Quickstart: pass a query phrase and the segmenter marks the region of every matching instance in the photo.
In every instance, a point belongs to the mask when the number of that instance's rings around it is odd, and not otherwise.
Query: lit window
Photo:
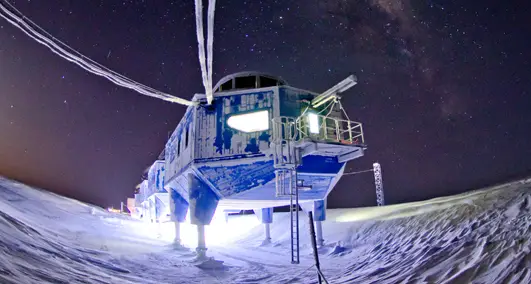
[[[249,113],[242,114],[238,115],[234,115],[228,118],[227,122],[230,127],[240,131],[249,133],[250,132],[263,131],[269,129],[269,114],[267,110],[263,110],[265,111],[260,111]]]
[[[309,123],[310,133],[317,134],[319,133],[319,119],[317,114],[313,113],[308,113],[308,119]]]

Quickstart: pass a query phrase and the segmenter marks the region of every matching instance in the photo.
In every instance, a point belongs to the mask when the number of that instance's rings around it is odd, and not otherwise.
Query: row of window
[[[189,125],[188,125],[181,135],[178,139],[176,150],[176,155],[171,155],[171,152],[170,155],[170,160],[173,161],[173,158],[179,157],[181,153],[181,140],[182,135],[184,134],[184,149],[182,149],[183,150],[187,149],[189,144],[190,129]]]
[[[219,88],[215,90],[215,92],[222,91],[226,91],[238,89],[249,89],[271,87],[281,85],[284,83],[276,79],[264,76],[259,76],[253,75],[251,76],[237,77],[229,80],[225,83],[221,84]]]

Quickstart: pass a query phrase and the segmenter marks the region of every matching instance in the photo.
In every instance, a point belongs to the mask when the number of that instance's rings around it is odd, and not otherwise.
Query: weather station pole
[[[359,171],[344,173],[342,174],[345,176],[352,175],[356,175],[368,172],[373,172],[374,174],[375,183],[376,195],[377,206],[384,206],[385,204],[383,185],[382,172],[380,163],[376,162],[375,162],[372,169],[363,170]]]
[[[378,206],[382,206],[385,205],[382,176],[381,165],[378,163],[374,163],[373,166],[376,190],[377,204]]]

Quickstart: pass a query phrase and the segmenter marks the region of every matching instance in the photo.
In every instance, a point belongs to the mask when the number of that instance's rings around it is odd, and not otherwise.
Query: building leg
[[[301,203],[302,209],[306,212],[313,212],[313,217],[315,226],[316,234],[316,240],[318,246],[322,246],[324,243],[322,227],[322,221],[326,221],[326,202],[323,198],[323,200],[318,200],[311,202],[307,202]]]
[[[322,228],[322,221],[326,221],[326,201],[324,200],[316,200],[318,201],[314,201],[314,219],[316,231],[316,237],[317,245],[319,246],[323,246],[324,242]]]
[[[197,226],[198,236],[197,249],[196,247],[197,257],[199,260],[206,259],[206,250],[207,250],[205,238],[205,226],[210,224],[215,213],[218,203],[218,197],[206,184],[193,174],[188,174],[189,188],[189,197],[190,219],[191,223]]]
[[[265,223],[264,225],[265,233],[265,237],[264,244],[266,243],[270,243],[271,241],[270,229],[270,225],[269,223]]]
[[[177,248],[181,248],[183,247],[180,234],[180,223],[184,223],[189,206],[188,202],[174,189],[170,189],[170,213],[171,221],[174,222],[175,235],[173,245]]]
[[[263,208],[259,209],[254,209],[255,214],[264,225],[265,238],[263,242],[262,241],[262,245],[265,245],[271,243],[270,226],[270,225],[273,221],[273,208]]]
[[[316,236],[316,240],[317,246],[323,246],[324,242],[324,240],[322,234],[322,222],[320,221],[315,221]]]
[[[205,225],[201,224],[197,224],[198,241],[197,244],[196,251],[197,255],[197,259],[201,260],[206,259],[206,255],[207,247],[206,249],[205,230]]]

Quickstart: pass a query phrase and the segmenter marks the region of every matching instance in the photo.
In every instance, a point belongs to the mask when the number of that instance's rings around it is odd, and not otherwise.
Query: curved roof
[[[236,78],[250,77],[254,76],[265,77],[271,79],[272,79],[278,82],[278,85],[288,85],[288,83],[283,79],[279,76],[272,75],[264,72],[254,71],[244,71],[242,72],[234,73],[226,76],[219,80],[217,84],[213,87],[214,92],[218,91],[219,87],[227,82],[232,80]]]

